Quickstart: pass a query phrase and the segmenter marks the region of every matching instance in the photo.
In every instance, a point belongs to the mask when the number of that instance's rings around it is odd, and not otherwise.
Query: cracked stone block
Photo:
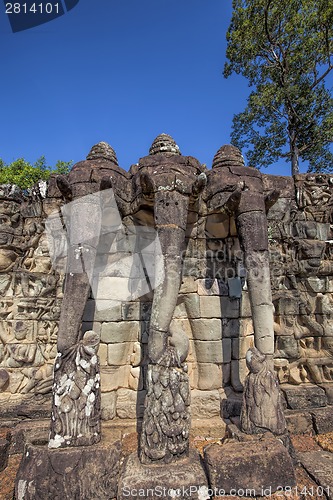
[[[310,413],[305,411],[291,410],[286,410],[285,415],[286,419],[287,429],[291,434],[313,434],[313,425],[312,418]]]
[[[50,449],[45,445],[36,445],[30,444],[26,446],[24,455],[15,481],[15,499],[20,500],[34,500],[38,498],[61,498],[65,500],[71,500],[75,498],[80,498],[88,500],[108,500],[116,497],[121,450],[121,442],[110,443],[103,442],[93,445],[59,449],[60,450]]]
[[[301,386],[282,385],[281,389],[285,395],[287,403],[288,408],[293,409],[301,409],[314,408],[325,407],[327,404],[327,398],[324,389],[314,385],[299,385]]]
[[[248,492],[246,496],[263,496],[264,490],[269,490],[274,493],[279,488],[288,486],[292,487],[296,485],[295,475],[291,458],[283,444],[278,440],[274,438],[268,438],[260,441],[250,442],[242,442],[230,441],[222,445],[213,444],[205,448],[204,453],[204,459],[208,474],[211,488],[219,491],[219,496],[233,495],[235,491],[243,490]]]
[[[320,408],[310,411],[314,421],[314,426],[316,433],[321,434],[330,433],[328,432],[333,432],[333,410],[331,406],[324,408]]]
[[[198,453],[194,450],[190,450],[189,457],[177,461],[173,463],[157,465],[144,465],[140,463],[136,453],[130,455],[125,462],[120,475],[117,500],[124,500],[127,498],[136,498],[135,492],[145,492],[144,498],[159,496],[167,500],[172,500],[175,498],[190,498],[194,500],[200,500],[207,498],[208,484],[206,474]]]
[[[297,456],[303,466],[308,473],[315,481],[318,485],[317,490],[313,492],[318,495],[318,498],[325,498],[325,493],[329,500],[333,500],[333,454],[325,451],[311,451],[309,452],[298,453]]]

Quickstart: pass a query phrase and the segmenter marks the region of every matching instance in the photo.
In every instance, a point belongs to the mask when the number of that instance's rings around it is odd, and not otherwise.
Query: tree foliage
[[[14,184],[22,189],[26,189],[32,186],[42,180],[48,180],[51,174],[66,174],[70,171],[73,161],[65,162],[58,160],[54,168],[47,165],[45,157],[41,156],[34,164],[32,164],[22,158],[16,160],[9,164],[5,164],[1,158],[0,161],[0,184]]]
[[[245,110],[235,116],[233,121],[232,142],[241,149],[245,149],[250,164],[257,167],[267,166],[281,158],[291,162],[293,175],[299,172],[299,158],[309,163],[309,171],[328,171],[333,169],[333,156],[330,146],[333,140],[333,101],[331,91],[327,86],[327,78],[333,68],[333,1],[327,0],[233,0],[233,13],[227,36],[227,62],[224,68],[224,76],[228,77],[233,73],[240,74],[247,78],[252,89]]]

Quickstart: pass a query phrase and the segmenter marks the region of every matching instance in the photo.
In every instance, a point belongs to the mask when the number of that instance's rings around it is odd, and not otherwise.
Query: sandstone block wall
[[[333,278],[332,195],[333,175],[299,175],[294,178],[263,175],[266,191],[280,190],[280,198],[268,213],[272,292],[275,311],[275,366],[281,383],[287,395],[290,387],[317,384],[323,403],[331,402],[333,374]],[[48,404],[51,392],[53,363],[56,355],[57,326],[62,302],[63,270],[65,266],[66,235],[57,215],[63,202],[53,182],[45,193],[42,189],[26,194],[15,188],[2,186],[0,192],[0,411],[32,401]],[[223,214],[207,214],[205,203],[199,203],[196,210],[189,213],[187,232],[187,247],[183,257],[183,281],[171,327],[172,331],[185,331],[189,340],[190,350],[187,360],[192,392],[192,413],[194,417],[209,418],[220,415],[220,403],[224,398],[241,393],[247,369],[245,359],[246,351],[254,342],[251,312],[246,283],[246,275],[234,220]],[[147,362],[147,336],[153,292],[149,280],[142,279],[147,263],[136,259],[136,227],[140,218],[137,213],[124,218],[120,233],[111,239],[107,231],[102,234],[97,258],[98,267],[83,319],[83,331],[92,329],[100,334],[101,342],[99,352],[101,369],[102,415],[106,420],[116,417],[133,419],[142,414]],[[57,243],[65,248],[55,264],[51,261],[45,222],[50,215]]]

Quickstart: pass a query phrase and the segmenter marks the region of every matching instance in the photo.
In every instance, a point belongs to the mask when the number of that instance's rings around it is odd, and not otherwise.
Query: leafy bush
[[[23,158],[18,159],[9,164],[5,164],[1,158],[0,161],[0,184],[14,184],[22,189],[26,189],[32,186],[42,180],[48,180],[51,174],[67,174],[70,170],[73,164],[73,161],[66,162],[58,160],[54,168],[46,164],[45,156],[40,156],[33,165]]]

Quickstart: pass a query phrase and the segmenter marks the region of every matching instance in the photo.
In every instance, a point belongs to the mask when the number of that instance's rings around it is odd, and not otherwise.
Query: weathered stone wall
[[[293,178],[262,175],[267,193],[275,189],[280,191],[279,199],[268,212],[272,292],[275,309],[275,366],[291,407],[290,387],[316,384],[315,395],[321,407],[333,401],[333,329],[330,318],[333,313],[332,210],[333,205],[332,190],[333,176],[319,175],[300,175]],[[48,409],[52,384],[52,370],[56,352],[57,325],[62,301],[62,286],[65,261],[66,237],[58,213],[63,199],[52,181],[45,197],[39,192],[25,194],[8,186],[0,189],[0,287],[1,293],[0,324],[0,412],[5,413],[11,409],[27,415],[31,406]],[[188,218],[186,251],[183,257],[183,282],[170,330],[176,335],[178,331],[188,334],[190,350],[187,360],[192,394],[192,416],[200,418],[219,416],[221,401],[241,393],[246,372],[245,353],[254,343],[251,313],[242,254],[234,220],[221,213],[208,213],[204,195],[201,202],[193,206]],[[102,403],[102,418],[109,419],[116,417],[133,419],[142,414],[147,360],[147,336],[153,292],[149,280],[144,282],[139,270],[137,279],[132,267],[146,265],[134,258],[137,240],[136,226],[144,220],[144,213],[125,216],[121,230],[114,238],[106,228],[101,237],[97,259],[98,273],[93,284],[94,294],[88,301],[83,319],[83,331],[93,330],[100,334],[101,342],[99,350],[101,373]],[[56,243],[64,246],[63,257],[51,263],[44,220],[51,216]]]

